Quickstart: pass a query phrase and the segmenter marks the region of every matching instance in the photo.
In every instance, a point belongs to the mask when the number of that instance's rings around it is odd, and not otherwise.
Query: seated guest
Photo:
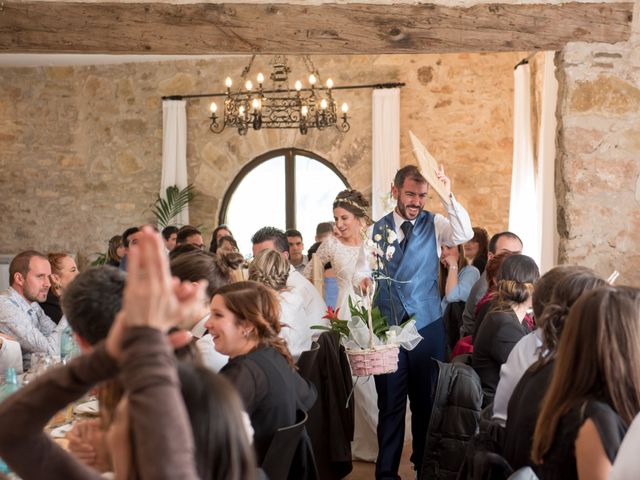
[[[277,294],[280,307],[280,324],[282,328],[280,335],[285,341],[295,362],[302,352],[311,348],[313,330],[311,330],[312,323],[305,315],[303,307],[303,299],[288,289],[287,285],[290,269],[289,262],[275,250],[267,249],[258,253],[254,258],[249,267],[249,280],[255,281],[273,289]],[[323,325],[328,324],[323,321]]]
[[[540,286],[545,289],[546,277],[564,275],[553,290],[551,298],[542,315],[537,318],[538,329],[522,339],[516,346],[503,367],[494,407],[494,416],[496,406],[502,408],[502,404],[507,404],[508,408],[504,415],[506,419],[506,427],[504,455],[515,469],[532,464],[530,456],[533,434],[541,403],[553,373],[554,361],[557,355],[558,344],[570,309],[580,296],[589,291],[606,285],[606,282],[589,269],[582,267],[557,267],[542,277],[536,286],[534,300]],[[537,333],[542,341],[540,346],[529,345],[526,359],[518,369],[524,368],[519,375],[523,378],[516,378],[516,372],[511,373],[512,377],[507,379],[512,385],[511,387],[503,385],[505,367],[516,370],[509,362],[513,363],[512,354],[533,334]],[[504,399],[508,393],[510,398]],[[502,397],[498,398],[499,392]]]
[[[319,324],[323,322],[322,318],[326,312],[326,304],[319,293],[310,281],[292,267],[287,280],[287,285],[295,294],[303,299],[303,307],[305,312],[305,316],[313,324]],[[262,250],[269,248],[278,252],[285,258],[289,259],[289,247],[287,238],[283,231],[273,227],[263,227],[254,234],[251,240],[253,245],[252,248],[254,256]]]
[[[467,242],[463,244],[464,252],[464,256],[467,258],[468,262],[479,270],[480,274],[482,274],[489,258],[488,253],[488,249],[489,239],[487,231],[483,228],[477,227],[473,227],[474,236]]]
[[[510,252],[503,252],[492,257],[485,270],[485,275],[487,286],[486,293],[478,300],[474,314],[474,328],[473,335],[475,336],[487,312],[492,309],[496,295],[498,276],[501,268],[505,260],[513,254]]]
[[[277,429],[295,424],[297,410],[308,411],[316,400],[316,389],[296,372],[292,358],[284,340],[280,338],[279,305],[275,292],[263,285],[256,282],[247,281],[235,283],[220,288],[214,296],[211,306],[212,315],[206,325],[214,340],[216,351],[229,356],[229,362],[221,371],[239,391],[254,430],[254,445],[260,466]]]
[[[463,314],[463,325],[459,336],[463,337],[474,334],[475,328],[475,321],[476,304],[485,294],[488,288],[486,274],[483,273],[472,289],[467,300]],[[511,232],[506,231],[495,234],[490,239],[488,249],[488,262],[496,255],[507,252],[514,253],[521,253],[523,246],[522,242],[518,236]]]
[[[232,282],[233,278],[232,272],[245,261],[240,253],[232,253],[224,255],[214,255],[198,250],[198,253],[179,256],[170,263],[171,273],[182,281],[198,282],[206,279],[208,283],[204,301],[191,311],[189,317],[183,320],[181,327],[190,331],[193,336],[203,364],[217,372],[227,363],[228,358],[215,350],[212,338],[208,333],[205,325],[210,316],[210,306],[213,296],[219,288]]]
[[[0,455],[21,478],[102,478],[99,473],[79,462],[55,444],[42,430],[48,419],[63,406],[85,394],[93,384],[119,374],[126,389],[126,395],[118,406],[114,420],[107,435],[107,441],[115,478],[192,479],[252,479],[256,477],[252,457],[243,427],[238,398],[222,379],[195,385],[205,372],[178,372],[164,334],[181,310],[191,308],[191,303],[198,299],[199,290],[189,283],[173,288],[162,243],[151,230],[145,230],[138,250],[131,253],[124,306],[105,343],[99,345],[89,354],[76,358],[64,367],[52,370],[32,382],[0,405]],[[205,420],[206,411],[215,411],[216,415]],[[195,419],[192,432],[189,418]],[[185,404],[192,407],[190,411],[185,410]]]
[[[177,240],[177,234],[179,229],[175,226],[166,226],[162,231],[162,235],[164,242],[165,248],[167,252],[171,252],[176,246]]]
[[[512,255],[504,261],[497,278],[497,293],[494,307],[486,316],[479,329],[474,341],[474,350],[472,356],[472,365],[480,378],[484,394],[483,406],[492,403],[499,378],[500,367],[506,361],[511,350],[518,341],[529,332],[523,323],[527,310],[531,308],[534,285],[539,276],[539,270],[533,259],[524,255]]]
[[[187,254],[198,253],[202,253],[202,250],[198,247],[192,244],[187,243],[187,244],[178,245],[169,253],[169,257],[170,261],[172,261],[177,258],[183,255]]]
[[[501,366],[500,377],[493,406],[493,419],[504,425],[507,419],[507,407],[514,388],[528,368],[539,359],[541,353],[547,354],[549,350],[548,346],[543,349],[543,326],[549,316],[543,316],[543,311],[547,305],[553,303],[555,312],[559,312],[554,305],[561,305],[560,312],[555,315],[566,316],[567,311],[564,307],[568,308],[572,305],[583,290],[595,288],[604,285],[604,281],[597,276],[592,270],[585,267],[575,266],[559,266],[552,269],[542,276],[537,283],[532,298],[533,311],[536,325],[536,329],[521,339],[515,346],[509,355],[507,362]],[[569,285],[564,286],[558,290],[557,299],[552,302],[552,295],[559,284],[568,277],[572,278],[571,283],[576,286],[565,295],[564,291]],[[557,334],[559,339],[559,328],[553,327]]]
[[[55,324],[44,312],[38,303],[46,300],[50,284],[51,267],[47,258],[42,254],[36,251],[26,251],[20,253],[11,261],[9,269],[10,279],[10,287],[0,294],[0,333],[15,339],[21,346],[23,358],[23,370],[28,370],[30,366],[30,357],[32,353],[44,353],[54,356],[59,355],[60,347],[60,332]]]
[[[105,264],[110,266],[119,267],[121,259],[125,254],[126,252],[122,239],[122,235],[114,235],[109,241],[106,261]]]
[[[557,351],[556,365],[536,423],[531,453],[537,475],[543,479],[559,479],[568,480],[582,478],[607,480],[611,467],[628,426],[640,410],[640,290],[628,287],[604,287],[584,294],[573,306],[566,321]]]
[[[129,250],[137,245],[138,241],[141,236],[141,230],[138,226],[128,228],[123,232],[122,236],[122,240],[125,252],[124,253],[120,260],[119,269],[122,271],[127,271],[127,261]]]
[[[233,237],[233,234],[225,224],[221,224],[214,229],[212,235],[212,239],[210,245],[209,251],[216,254],[218,246],[218,240],[223,237],[228,236]]]
[[[304,255],[304,245],[301,232],[295,229],[290,229],[285,232],[289,245],[289,262],[299,273],[303,274],[305,267],[308,263],[308,259],[306,255]]]
[[[65,289],[79,273],[75,260],[69,255],[65,253],[49,253],[47,257],[51,267],[51,286],[48,292],[46,300],[39,303],[46,315],[58,324],[63,315],[60,305],[60,300]]]
[[[182,246],[180,245],[190,244],[196,247],[201,250],[205,249],[204,248],[204,243],[203,238],[201,233],[198,229],[194,227],[189,225],[185,225],[178,230],[176,242],[176,246]]]
[[[470,291],[472,287],[479,279],[480,273],[476,267],[468,264],[467,260],[463,254],[463,246],[461,245],[450,247],[446,245],[441,245],[441,251],[439,269],[439,288],[442,299],[441,304],[443,314],[448,305],[455,302],[466,302]]]
[[[240,252],[236,240],[231,236],[222,236],[218,241],[218,246],[216,250],[216,254],[217,253]]]

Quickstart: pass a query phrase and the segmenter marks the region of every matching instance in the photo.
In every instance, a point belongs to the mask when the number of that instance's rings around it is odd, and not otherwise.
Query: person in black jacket
[[[474,341],[474,351],[472,355],[472,365],[480,378],[485,396],[483,406],[492,403],[495,392],[499,379],[500,367],[506,360],[513,347],[522,337],[528,333],[528,328],[522,323],[527,312],[531,307],[534,284],[539,277],[539,270],[534,260],[526,255],[512,255],[504,261],[497,278],[497,292],[495,304],[491,312],[489,312],[480,326]]]
[[[212,337],[217,351],[229,357],[229,363],[223,367],[220,373],[227,377],[239,392],[254,429],[254,445],[259,465],[261,465],[273,437],[278,429],[296,424],[297,410],[307,412],[313,405],[317,396],[315,387],[296,372],[292,358],[284,340],[278,336],[281,329],[279,306],[275,291],[257,282],[245,281],[230,284],[220,288],[213,297],[211,305],[211,316],[205,325]]]

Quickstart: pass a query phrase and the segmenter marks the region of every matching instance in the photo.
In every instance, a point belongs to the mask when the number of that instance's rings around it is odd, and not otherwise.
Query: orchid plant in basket
[[[401,325],[391,325],[374,302],[382,282],[390,289],[390,282],[396,281],[388,276],[388,265],[395,252],[394,243],[397,237],[394,231],[386,228],[383,238],[379,233],[374,238],[365,240],[364,248],[372,273],[372,285],[363,296],[349,296],[350,320],[339,319],[339,308],[335,309],[329,307],[324,318],[329,320],[330,326],[313,326],[312,328],[332,331],[340,336],[348,355],[354,375],[361,376],[394,372],[397,368],[399,345],[410,350],[422,339],[415,327],[415,320],[409,319]],[[396,309],[391,305],[394,316]]]

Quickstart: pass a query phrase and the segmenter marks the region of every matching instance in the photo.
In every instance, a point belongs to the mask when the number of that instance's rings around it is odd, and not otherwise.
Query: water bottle
[[[0,386],[0,402],[4,401],[8,397],[20,388],[15,368],[7,368],[5,378],[5,383]]]
[[[60,350],[60,355],[62,363],[66,364],[68,360],[72,358],[77,352],[77,348],[76,344],[71,327],[67,326],[61,331],[60,343],[61,341]]]

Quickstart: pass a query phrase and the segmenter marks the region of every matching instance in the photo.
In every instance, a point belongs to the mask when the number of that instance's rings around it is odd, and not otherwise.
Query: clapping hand
[[[443,165],[439,165],[439,167],[435,170],[435,174],[437,178],[443,185],[446,192],[448,198],[451,194],[451,180],[445,174],[444,170]]]
[[[193,283],[189,282],[180,283],[179,280],[171,277],[167,257],[159,234],[149,227],[143,227],[141,237],[136,247],[130,250],[128,256],[128,273],[124,290],[122,310],[118,314],[107,339],[107,349],[114,357],[118,357],[123,328],[139,326],[151,327],[166,332],[173,326],[181,323],[182,317],[203,301],[206,282]]]

